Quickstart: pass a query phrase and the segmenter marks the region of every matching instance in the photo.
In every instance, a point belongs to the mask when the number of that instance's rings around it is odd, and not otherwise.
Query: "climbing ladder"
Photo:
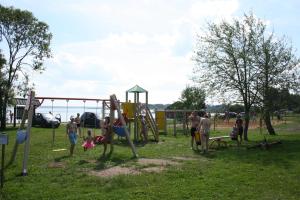
[[[147,123],[151,130],[154,136],[156,142],[157,141],[158,143],[159,139],[159,133],[156,123],[150,110],[146,105],[145,107],[146,115],[146,119]]]
[[[156,123],[150,110],[146,105],[147,104],[139,104],[137,107],[137,116],[136,116],[138,119],[138,115],[142,114],[142,111],[145,111],[146,117],[147,126],[149,127],[154,137],[155,141],[159,142],[159,133]]]

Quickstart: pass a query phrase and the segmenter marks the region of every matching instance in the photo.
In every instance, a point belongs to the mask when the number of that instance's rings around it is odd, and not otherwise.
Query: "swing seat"
[[[113,126],[113,130],[118,136],[122,137],[126,137],[126,133],[125,128],[128,128],[125,126]]]
[[[19,130],[17,131],[16,140],[18,144],[22,144],[26,139],[27,138],[27,134],[25,130]]]

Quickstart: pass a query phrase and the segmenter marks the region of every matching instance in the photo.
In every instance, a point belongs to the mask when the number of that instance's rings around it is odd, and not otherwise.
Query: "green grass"
[[[229,142],[230,146],[226,148],[212,149],[209,154],[204,155],[190,149],[190,138],[178,133],[176,138],[171,135],[161,135],[159,143],[150,143],[146,145],[137,145],[138,155],[144,158],[156,158],[171,159],[176,156],[197,158],[193,160],[182,161],[180,166],[168,166],[167,170],[160,173],[144,173],[140,175],[123,175],[110,178],[104,178],[87,175],[86,171],[99,170],[114,166],[134,166],[138,168],[144,168],[135,163],[130,149],[125,142],[117,142],[112,155],[103,159],[99,159],[104,146],[98,146],[91,150],[84,152],[79,141],[76,147],[74,157],[68,157],[68,151],[53,152],[53,149],[69,148],[69,143],[65,135],[63,126],[56,130],[56,138],[54,147],[52,147],[52,129],[32,128],[32,133],[28,171],[29,175],[25,177],[19,176],[21,172],[24,144],[20,145],[16,162],[5,171],[5,184],[0,193],[0,199],[83,199],[210,199],[300,199],[300,120],[299,116],[288,119],[294,121],[275,127],[279,135],[266,137],[270,141],[282,140],[282,144],[273,147],[268,150],[262,150],[258,148],[252,149],[245,148],[263,139],[258,130],[250,130],[249,137],[251,142],[245,143],[239,149],[234,142]],[[11,141],[6,150],[6,162],[10,158],[15,136],[16,129],[7,129]],[[48,165],[54,162],[62,162],[65,168],[52,168]],[[214,131],[211,135],[227,135],[230,129]],[[89,161],[96,160],[95,164]]]

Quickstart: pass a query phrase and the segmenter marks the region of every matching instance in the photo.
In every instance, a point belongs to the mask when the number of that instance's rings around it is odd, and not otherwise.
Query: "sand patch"
[[[162,159],[151,159],[141,158],[136,161],[137,164],[142,166],[142,168],[136,167],[138,166],[126,167],[116,166],[102,170],[98,171],[94,170],[86,172],[90,175],[101,177],[111,177],[121,175],[137,175],[142,173],[153,172],[157,173],[161,172],[167,168],[167,166],[173,165],[177,165],[181,164],[175,161]]]
[[[162,159],[152,159],[142,158],[137,160],[138,164],[145,165],[156,165],[161,166],[174,165],[178,165],[179,163],[174,161]]]
[[[200,159],[189,157],[172,157],[172,159],[183,161],[189,161],[198,160]]]
[[[165,167],[163,166],[157,166],[153,167],[149,167],[141,169],[141,171],[146,172],[151,172],[158,173],[163,171],[164,169],[165,171]]]
[[[48,164],[48,168],[65,168],[66,166],[64,162],[52,162]]]
[[[141,173],[141,172],[133,168],[125,167],[116,166],[103,170],[99,171],[95,171],[95,170],[89,172],[90,175],[102,177],[110,177],[120,175],[136,175]]]

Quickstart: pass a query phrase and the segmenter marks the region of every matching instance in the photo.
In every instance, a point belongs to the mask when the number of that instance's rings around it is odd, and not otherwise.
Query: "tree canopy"
[[[9,92],[21,92],[27,90],[30,70],[39,71],[44,70],[43,63],[45,58],[49,58],[51,56],[50,43],[52,35],[49,31],[49,27],[46,23],[42,22],[35,18],[31,12],[24,10],[17,9],[13,7],[5,7],[0,4],[0,39],[7,62],[2,70],[5,71],[6,80],[5,85],[3,106],[0,111],[5,115],[7,103],[9,99]],[[2,119],[1,127],[5,126],[5,119]]]
[[[199,36],[194,59],[197,65],[195,69],[194,81],[198,83],[210,94],[218,94],[230,96],[230,98],[235,98],[239,99],[243,102],[245,114],[245,137],[246,141],[249,122],[249,116],[250,108],[255,104],[261,104],[265,111],[265,121],[271,134],[276,133],[269,128],[273,126],[269,123],[269,111],[267,101],[272,96],[268,91],[270,87],[280,87],[283,85],[297,86],[299,79],[296,74],[299,69],[297,60],[294,55],[292,46],[287,44],[285,40],[275,38],[274,34],[267,32],[267,27],[262,20],[255,18],[251,12],[250,14],[245,14],[243,18],[239,19],[235,19],[231,22],[227,21],[223,21],[220,23],[208,23],[207,31],[202,35]],[[279,84],[285,79],[285,84]]]
[[[172,105],[168,106],[168,109],[180,109],[199,110],[205,108],[205,91],[200,88],[193,86],[187,86],[182,92],[179,101],[174,102]]]

